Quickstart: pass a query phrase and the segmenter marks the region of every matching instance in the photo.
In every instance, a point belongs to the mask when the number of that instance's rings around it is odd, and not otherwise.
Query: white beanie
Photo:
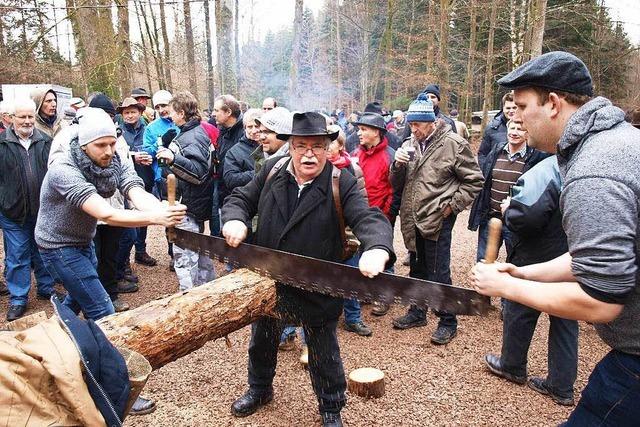
[[[278,134],[290,134],[292,130],[293,118],[293,114],[287,109],[283,107],[277,107],[266,112],[260,118],[254,119],[268,129]]]
[[[160,90],[156,92],[155,92],[152,98],[152,100],[154,107],[161,104],[166,105],[168,105],[170,101],[171,101],[173,97],[171,93],[169,91],[165,90]]]
[[[99,138],[110,136],[110,137],[117,138],[116,126],[109,115],[103,109],[89,107],[85,107],[79,111],[78,137],[79,145],[82,146],[89,144]]]

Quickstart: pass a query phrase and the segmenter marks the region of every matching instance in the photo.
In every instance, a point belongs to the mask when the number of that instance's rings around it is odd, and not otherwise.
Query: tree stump
[[[114,314],[104,318],[97,322],[111,342],[118,347],[125,347],[143,355],[147,359],[154,370],[163,366],[202,347],[208,341],[223,337],[251,323],[261,317],[275,315],[276,293],[274,281],[245,269],[241,269],[201,286],[155,300],[129,311]]]
[[[373,397],[375,398],[384,396],[385,391],[384,374],[381,370],[366,367],[368,368],[360,368],[353,371],[349,374],[348,383],[348,390],[352,393],[362,397]]]

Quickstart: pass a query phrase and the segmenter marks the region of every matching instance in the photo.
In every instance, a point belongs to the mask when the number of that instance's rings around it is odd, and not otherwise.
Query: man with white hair
[[[6,130],[12,123],[12,119],[14,112],[14,108],[12,103],[6,100],[0,102],[0,132]]]
[[[47,164],[52,138],[35,128],[36,105],[30,98],[16,100],[14,106],[15,110],[13,124],[0,135],[0,170],[7,172],[0,174],[0,191],[3,196],[0,200],[0,223],[3,233],[6,253],[5,258],[7,287],[10,293],[10,303],[6,320],[11,321],[22,317],[26,311],[29,291],[31,283],[31,265],[33,267],[37,283],[37,298],[49,299],[53,291],[53,279],[44,267],[34,239],[34,231],[39,208],[40,188],[47,170]]]

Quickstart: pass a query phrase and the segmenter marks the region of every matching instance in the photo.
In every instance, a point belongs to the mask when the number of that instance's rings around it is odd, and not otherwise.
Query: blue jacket
[[[567,237],[562,226],[562,216],[559,205],[562,182],[556,156],[552,156],[540,161],[537,165],[521,176],[512,189],[513,195],[509,207],[505,213],[505,223],[512,232],[512,249],[508,255],[508,262],[521,266],[548,261],[557,257],[568,251]]]
[[[507,141],[507,129],[506,125],[507,121],[502,111],[496,115],[485,129],[481,143],[478,152],[478,164],[484,172],[484,164],[489,153],[498,145]]]
[[[484,164],[481,168],[484,178],[485,178],[482,190],[475,199],[471,209],[468,226],[469,229],[473,231],[477,230],[480,223],[484,220],[488,220],[490,211],[490,199],[492,183],[492,172],[499,155],[507,144],[506,138],[505,141],[497,145],[493,149],[488,155]],[[526,172],[539,162],[551,154],[541,152],[528,146],[524,158],[525,163],[524,172]]]
[[[153,167],[155,181],[161,181],[162,177],[162,173],[155,157],[158,150],[158,144],[157,139],[162,136],[170,129],[174,129],[179,133],[180,131],[178,127],[173,123],[171,119],[167,119],[160,117],[147,126],[144,131],[143,138],[143,150],[153,157],[152,169]]]
[[[124,123],[119,127],[121,128],[123,137],[127,143],[131,152],[143,152],[145,125],[141,118],[135,126]],[[134,162],[134,167],[139,177],[143,179],[145,185],[145,189],[149,192],[152,188],[155,180],[155,174],[152,166],[146,166],[138,164]]]

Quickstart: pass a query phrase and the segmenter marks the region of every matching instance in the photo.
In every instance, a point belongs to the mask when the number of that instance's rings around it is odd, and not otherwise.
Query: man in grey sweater
[[[500,84],[515,91],[514,98],[533,147],[557,154],[564,185],[560,201],[564,227],[568,240],[569,252],[549,262],[519,267],[508,264],[477,264],[474,268],[474,286],[481,294],[503,297],[558,317],[587,321],[593,323],[599,335],[612,349],[596,366],[577,406],[564,426],[636,426],[640,415],[640,327],[640,292],[638,267],[640,240],[640,208],[638,204],[640,197],[640,131],[624,121],[624,112],[602,97],[592,98],[592,84],[590,74],[582,61],[567,52],[550,52],[528,62],[501,79]],[[537,385],[536,391],[553,396],[553,390],[543,383]],[[505,377],[510,374],[501,366],[495,366],[499,372],[502,368]]]
[[[87,319],[97,320],[114,312],[114,308],[108,295],[99,281],[96,269],[97,261],[92,243],[98,220],[118,227],[139,227],[155,224],[169,227],[178,224],[184,217],[187,208],[183,205],[167,206],[145,191],[143,183],[130,163],[122,162],[115,150],[116,138],[116,127],[107,113],[99,109],[88,108],[80,119],[77,138],[72,139],[67,156],[51,165],[42,183],[40,205],[35,232],[35,239],[45,266],[53,275],[61,278],[68,294],[64,302],[77,313],[81,310]],[[129,199],[138,210],[126,210],[113,208],[105,199],[112,196],[117,190]]]

